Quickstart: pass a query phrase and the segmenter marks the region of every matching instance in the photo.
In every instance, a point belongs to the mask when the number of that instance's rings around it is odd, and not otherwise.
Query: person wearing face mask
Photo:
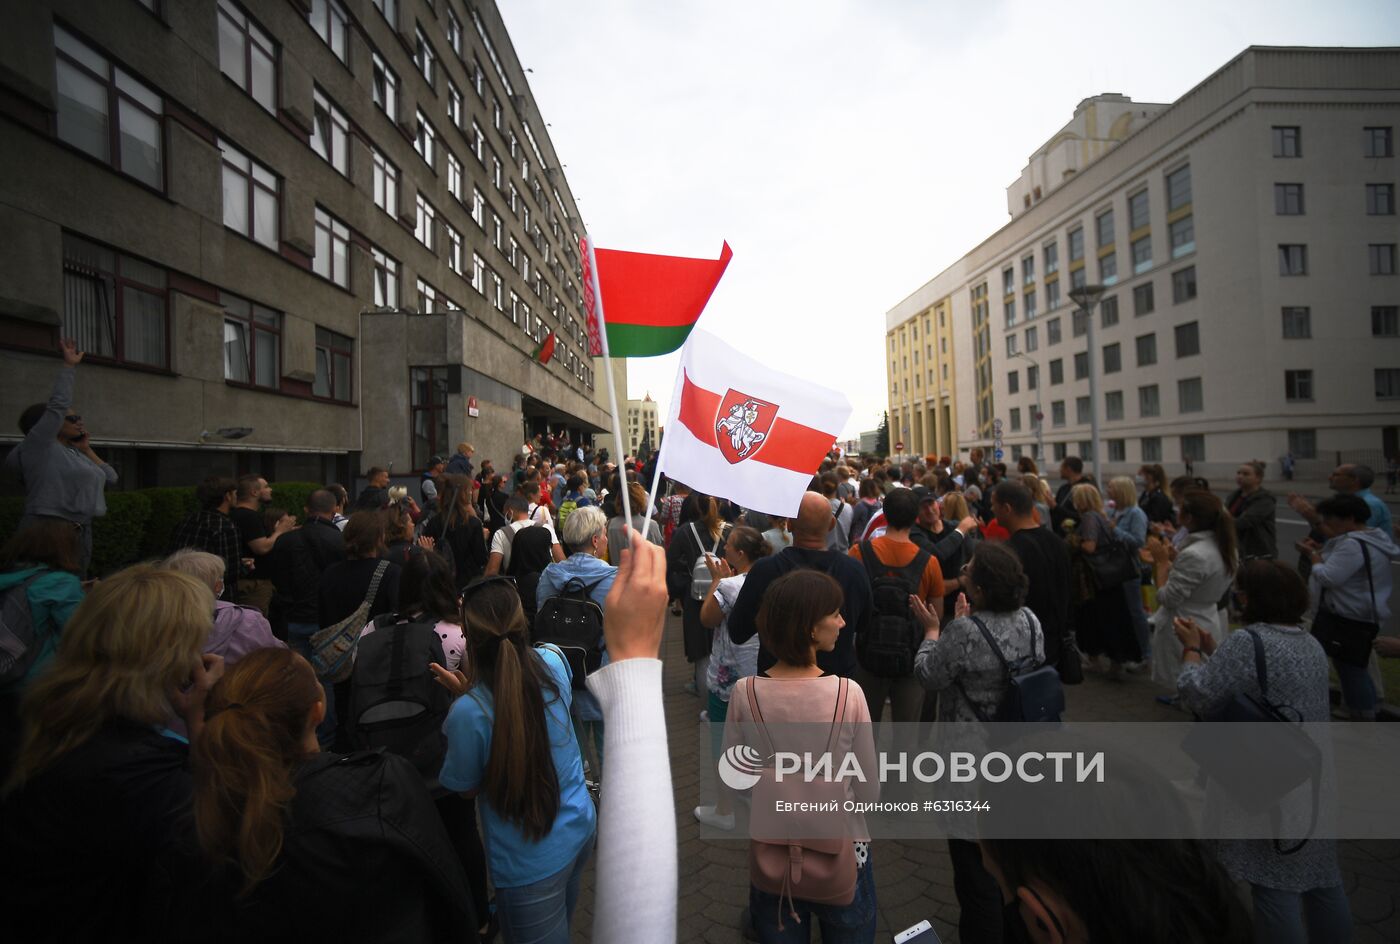
[[[1270,560],[1277,557],[1276,525],[1276,497],[1262,485],[1266,463],[1259,460],[1252,460],[1240,465],[1236,473],[1237,489],[1227,498],[1225,505],[1234,521],[1241,560],[1264,559]]]
[[[32,404],[21,413],[18,424],[25,439],[5,457],[4,466],[21,477],[27,495],[21,527],[40,518],[59,518],[73,523],[79,529],[81,547],[79,577],[85,576],[92,558],[92,519],[106,514],[104,489],[118,482],[117,472],[94,452],[81,415],[71,411],[75,369],[85,355],[70,338],[60,342],[64,366],[60,369],[47,404]]]

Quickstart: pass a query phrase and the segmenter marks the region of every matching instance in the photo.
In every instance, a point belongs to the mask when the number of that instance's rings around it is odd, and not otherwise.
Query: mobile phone
[[[940,944],[941,939],[928,920],[924,920],[907,929],[894,935],[893,944]]]

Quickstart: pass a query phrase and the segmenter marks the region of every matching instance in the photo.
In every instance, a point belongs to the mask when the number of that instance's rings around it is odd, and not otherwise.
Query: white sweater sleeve
[[[605,666],[588,677],[587,686],[600,701],[605,721],[603,774],[595,886],[593,939],[615,944],[663,944],[675,941],[678,881],[676,824],[662,695],[662,663],[658,659],[630,659]]]

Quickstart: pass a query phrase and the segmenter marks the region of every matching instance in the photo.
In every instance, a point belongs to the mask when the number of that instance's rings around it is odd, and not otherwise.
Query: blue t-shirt
[[[551,831],[539,842],[530,842],[515,823],[504,820],[483,795],[480,807],[492,880],[495,887],[512,888],[536,883],[570,866],[596,829],[596,811],[585,786],[580,753],[569,714],[571,678],[567,662],[555,648],[529,650],[543,662],[558,689],[558,697],[546,689],[544,693],[547,725],[560,792],[559,809]],[[479,684],[454,702],[443,725],[448,747],[439,782],[453,791],[467,792],[479,790],[490,754],[495,703],[488,687]]]

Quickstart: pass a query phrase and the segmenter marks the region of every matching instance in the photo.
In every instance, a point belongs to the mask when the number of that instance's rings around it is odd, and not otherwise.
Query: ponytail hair
[[[492,691],[494,712],[490,751],[482,783],[483,795],[502,818],[516,825],[529,841],[539,842],[550,832],[560,807],[560,787],[553,757],[545,703],[546,689],[555,700],[560,695],[542,660],[528,647],[526,621],[517,592],[511,582],[488,578],[465,592],[462,622],[471,651],[469,684],[479,681]]]
[[[740,525],[732,528],[725,544],[743,553],[750,563],[754,562],[773,553],[772,545],[760,533],[757,529],[746,525]]]
[[[287,808],[295,793],[293,770],[308,753],[303,745],[311,712],[324,695],[311,665],[299,654],[279,647],[255,650],[230,668],[208,695],[204,732],[194,743],[192,758],[196,831],[201,846],[212,861],[233,863],[243,875],[241,895],[245,896],[269,875],[281,852]]]
[[[1190,516],[1193,524],[1192,531],[1209,531],[1213,533],[1227,573],[1234,574],[1238,563],[1237,537],[1233,517],[1225,511],[1221,498],[1209,492],[1193,489],[1184,494],[1181,504],[1182,512]]]

